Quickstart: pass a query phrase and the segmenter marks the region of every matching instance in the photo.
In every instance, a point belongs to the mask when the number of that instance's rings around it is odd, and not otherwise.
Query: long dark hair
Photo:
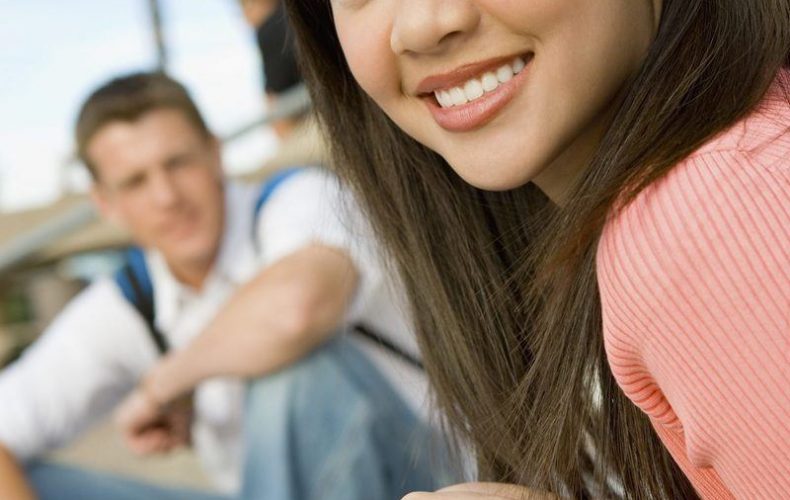
[[[345,61],[334,27],[328,0],[287,0],[305,72],[322,126],[328,132],[336,168],[357,193],[393,258],[406,285],[428,374],[438,393],[438,403],[457,434],[474,445],[481,479],[523,484],[569,496],[623,496],[631,498],[689,498],[696,493],[662,445],[646,417],[619,389],[609,369],[603,346],[601,311],[594,264],[597,243],[606,218],[617,200],[628,200],[716,134],[747,114],[760,100],[781,67],[790,64],[790,7],[785,0],[664,0],[660,28],[641,68],[625,83],[617,112],[595,155],[563,207],[555,207],[533,184],[498,193],[477,190],[460,179],[441,157],[401,132],[357,85]]]

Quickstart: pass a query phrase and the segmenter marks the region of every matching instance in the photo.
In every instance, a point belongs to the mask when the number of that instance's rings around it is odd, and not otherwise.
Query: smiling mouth
[[[489,122],[512,101],[527,78],[534,53],[529,53],[522,55],[509,57],[463,68],[451,74],[427,79],[421,86],[424,91],[419,96],[426,104],[434,119],[440,127],[452,132],[464,132],[478,128]]]
[[[197,223],[197,217],[195,213],[185,213],[180,215],[177,219],[169,221],[169,222],[161,227],[161,234],[166,237],[171,237],[182,238],[192,233]]]
[[[526,56],[517,56],[508,63],[504,63],[495,69],[488,71],[477,77],[471,78],[462,84],[446,89],[438,89],[433,92],[433,96],[440,107],[447,108],[464,105],[482,98],[486,94],[493,92],[522,72],[531,58],[531,54]]]

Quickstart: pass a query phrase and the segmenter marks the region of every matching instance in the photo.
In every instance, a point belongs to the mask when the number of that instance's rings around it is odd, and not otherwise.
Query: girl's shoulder
[[[599,244],[597,257],[599,266],[606,261],[622,264],[628,260],[632,272],[629,277],[648,285],[661,285],[660,281],[682,283],[688,275],[687,268],[703,265],[713,274],[741,267],[756,260],[767,262],[774,259],[762,259],[763,254],[790,257],[790,125],[780,134],[768,139],[755,140],[754,135],[744,134],[753,125],[742,123],[736,126],[742,130],[726,134],[684,160],[665,176],[644,189],[629,203],[610,216],[604,227]],[[647,259],[658,267],[660,280],[645,274],[651,266],[642,266]],[[790,269],[790,262],[784,262],[785,269]]]
[[[721,133],[678,164],[666,175],[641,191],[633,200],[609,216],[599,242],[596,265],[600,287],[611,290],[626,288],[643,290],[649,302],[664,301],[683,296],[692,291],[700,297],[727,297],[738,302],[732,294],[722,293],[723,288],[733,292],[743,287],[757,301],[760,294],[790,294],[786,280],[777,289],[775,277],[790,270],[790,104],[778,80],[757,108],[745,118]],[[790,90],[790,75],[786,71],[779,77],[786,79],[786,89]]]
[[[786,387],[778,382],[787,360],[782,347],[788,345],[787,299],[790,295],[790,107],[775,86],[756,110],[685,159],[661,179],[650,185],[608,219],[598,246],[596,269],[601,300],[605,343],[613,373],[628,396],[667,434],[682,436],[676,445],[668,444],[697,485],[703,484],[698,475],[714,466],[731,490],[757,483],[768,490],[786,487],[787,459],[772,459],[777,443],[788,442],[790,431],[775,409],[788,405]]]
[[[749,240],[741,246],[748,249],[761,238],[761,234],[784,238],[781,248],[787,248],[790,207],[790,70],[781,72],[761,103],[747,116],[713,138],[678,164],[666,175],[644,189],[629,203],[612,214],[604,228],[601,242],[624,237],[631,241],[643,243],[645,251],[656,246],[655,251],[665,256],[669,252],[677,259],[679,246],[692,262],[712,257],[711,246],[722,240],[733,242]],[[599,246],[599,259],[614,255]]]
[[[790,169],[790,70],[784,69],[779,72],[773,83],[760,103],[748,116],[723,131],[692,154],[689,159],[694,160],[696,157],[713,153],[735,153],[748,158],[755,167],[782,168],[786,170]]]

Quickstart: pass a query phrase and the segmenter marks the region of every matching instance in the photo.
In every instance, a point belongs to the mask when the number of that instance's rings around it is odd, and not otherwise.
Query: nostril
[[[438,44],[440,46],[445,46],[455,39],[460,38],[464,33],[460,31],[454,31],[444,35],[439,41]]]

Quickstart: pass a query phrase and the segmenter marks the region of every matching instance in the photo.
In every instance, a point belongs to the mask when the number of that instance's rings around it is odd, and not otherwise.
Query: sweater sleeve
[[[676,168],[665,179],[646,189],[605,227],[597,262],[604,321],[604,335],[611,368],[623,391],[650,416],[662,440],[703,497],[720,498],[728,492],[739,498],[790,498],[790,394],[788,372],[790,322],[790,159],[758,165],[747,152],[728,150],[695,155]]]

